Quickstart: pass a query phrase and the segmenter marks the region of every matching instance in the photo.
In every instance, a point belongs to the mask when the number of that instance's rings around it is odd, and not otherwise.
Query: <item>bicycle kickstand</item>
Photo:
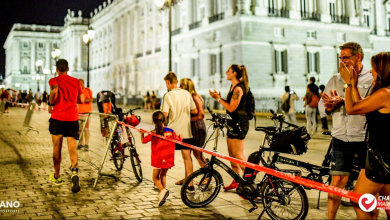
[[[317,205],[317,209],[319,209],[320,199],[321,190],[320,192],[319,190],[318,200]]]
[[[260,214],[257,220],[261,220],[262,216],[267,209],[269,209],[270,205],[269,203],[266,208],[265,206],[265,210],[264,208],[263,210]]]

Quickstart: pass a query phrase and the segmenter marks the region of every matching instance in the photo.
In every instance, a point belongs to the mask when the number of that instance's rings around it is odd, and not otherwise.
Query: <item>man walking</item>
[[[89,142],[90,132],[89,128],[90,118],[88,115],[93,110],[92,105],[93,99],[92,90],[89,88],[85,87],[85,83],[83,79],[80,78],[79,80],[82,91],[83,95],[84,93],[85,100],[83,104],[79,104],[78,107],[79,114],[81,114],[79,117],[79,129],[81,133],[83,126],[86,122],[84,132],[77,148],[78,149],[84,148],[85,150],[89,150]]]
[[[345,84],[340,74],[335,74],[329,81],[325,88],[324,93],[319,103],[319,110],[322,118],[331,113],[332,117],[333,127],[331,133],[332,137],[331,166],[332,181],[330,185],[342,188],[346,187],[352,166],[353,158],[356,152],[358,155],[361,168],[364,169],[367,150],[365,140],[365,130],[364,126],[366,120],[365,116],[357,115],[348,115],[345,108],[344,101],[345,88],[353,85]],[[363,67],[362,62],[364,55],[362,48],[359,43],[349,42],[339,47],[341,51],[340,54],[340,68],[344,65],[347,67],[352,66],[358,72],[359,76],[358,89],[363,99],[368,95],[373,79],[372,75],[369,70]],[[341,201],[341,197],[333,194],[328,194],[328,219],[335,219],[337,211]]]
[[[187,90],[182,89],[178,87],[178,81],[175,72],[169,72],[165,77],[166,86],[169,92],[164,95],[161,107],[161,110],[168,119],[168,127],[172,129],[179,134],[182,134],[184,139],[183,140],[184,143],[192,144],[191,119],[191,114],[197,114],[198,111],[191,95]],[[176,144],[175,149],[177,150],[181,150],[183,158],[185,165],[185,176],[188,177],[193,171],[193,166],[191,156],[191,150],[184,146]],[[182,181],[180,181],[175,184],[178,185],[183,185]]]
[[[285,94],[284,92],[281,96],[282,103],[289,101],[289,103],[288,103],[290,107],[288,111],[286,112],[285,113],[285,121],[297,125],[297,123],[295,111],[294,100],[299,100],[299,98],[295,92],[294,91],[290,91],[290,87],[289,86],[285,86]]]
[[[49,84],[51,89],[49,101],[49,113],[51,113],[49,128],[50,133],[52,137],[53,147],[53,160],[55,173],[50,174],[49,179],[56,185],[61,185],[63,182],[60,175],[61,155],[63,137],[67,138],[68,149],[70,157],[72,169],[72,174],[71,178],[72,182],[72,192],[76,193],[80,191],[80,184],[78,174],[78,155],[76,149],[76,144],[79,137],[78,130],[79,132],[78,116],[77,103],[84,103],[84,97],[80,85],[79,80],[67,75],[68,70],[69,72],[68,61],[61,59],[56,62],[58,76],[49,80]]]

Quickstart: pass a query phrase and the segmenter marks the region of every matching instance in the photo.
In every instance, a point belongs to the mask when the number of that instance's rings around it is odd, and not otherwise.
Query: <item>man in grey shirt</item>
[[[365,116],[357,115],[347,115],[344,103],[344,95],[345,89],[351,84],[345,84],[340,74],[335,74],[329,81],[324,92],[324,94],[319,103],[319,109],[321,116],[332,115],[333,128],[331,133],[333,138],[331,142],[332,146],[331,157],[331,170],[332,180],[331,185],[342,188],[346,186],[352,167],[354,154],[358,153],[360,165],[363,170],[367,152],[365,140],[365,124],[366,120]],[[352,66],[358,72],[359,76],[358,88],[361,96],[365,98],[368,94],[372,84],[373,77],[369,70],[363,67],[362,62],[364,55],[362,48],[358,43],[350,42],[339,47],[341,51],[340,54],[340,65]],[[328,219],[335,219],[337,211],[341,201],[341,197],[333,194],[328,194]]]

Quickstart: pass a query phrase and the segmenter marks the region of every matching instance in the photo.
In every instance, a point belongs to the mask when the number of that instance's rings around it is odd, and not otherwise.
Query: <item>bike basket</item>
[[[272,136],[272,140],[269,144],[271,151],[273,151],[281,153],[285,153],[289,154],[300,155],[307,152],[307,145],[310,139],[310,135],[307,132],[306,128],[304,127],[300,127],[298,128],[294,128],[290,130],[286,130],[280,133],[277,133]]]

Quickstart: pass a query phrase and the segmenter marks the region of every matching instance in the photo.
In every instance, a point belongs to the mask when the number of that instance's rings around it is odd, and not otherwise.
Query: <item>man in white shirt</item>
[[[175,72],[169,72],[164,78],[166,86],[169,91],[164,95],[161,107],[161,110],[165,116],[168,120],[168,127],[172,129],[178,134],[183,135],[183,142],[185,143],[192,144],[191,119],[191,114],[197,114],[198,111],[191,95],[187,90],[184,90],[178,87],[178,81]],[[184,146],[176,144],[175,149],[177,150],[181,150],[185,165],[185,173],[187,178],[193,171],[193,166],[191,156],[191,150]],[[175,184],[181,185],[183,181],[180,181]]]
[[[285,114],[285,121],[290,123],[297,124],[296,116],[295,113],[294,100],[299,100],[299,98],[295,92],[294,91],[290,91],[290,87],[289,86],[285,86],[285,94],[284,92],[281,96],[282,103],[284,103],[288,98],[290,95],[290,107],[288,112],[284,112]]]

